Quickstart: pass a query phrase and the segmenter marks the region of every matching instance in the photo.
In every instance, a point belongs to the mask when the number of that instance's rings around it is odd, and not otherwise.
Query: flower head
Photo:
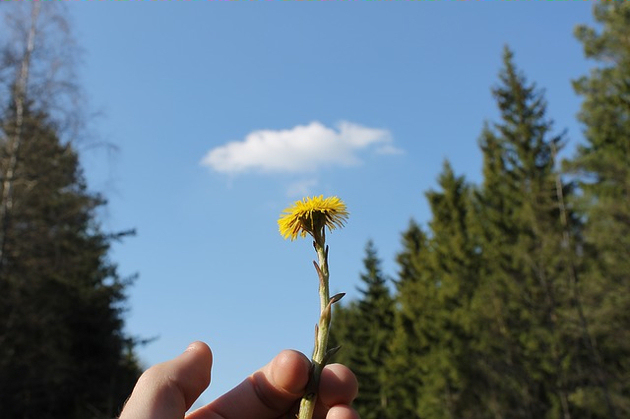
[[[322,194],[318,197],[304,198],[300,201],[296,201],[293,205],[285,209],[278,220],[279,230],[282,236],[287,239],[295,240],[298,236],[305,237],[308,232],[317,241],[323,239],[325,226],[330,230],[343,227],[348,215],[345,203],[335,196],[324,198]]]

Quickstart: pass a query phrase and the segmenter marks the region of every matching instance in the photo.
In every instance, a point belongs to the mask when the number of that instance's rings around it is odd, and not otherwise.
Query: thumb
[[[123,410],[120,419],[170,419],[183,418],[185,413],[199,396],[209,385],[212,362],[212,354],[209,347],[205,343],[195,342],[188,347],[186,351],[173,360],[153,366],[142,374]]]

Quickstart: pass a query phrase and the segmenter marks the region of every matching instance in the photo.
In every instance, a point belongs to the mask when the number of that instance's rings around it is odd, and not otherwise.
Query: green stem
[[[313,352],[311,376],[307,385],[305,394],[300,404],[298,419],[312,419],[315,406],[321,373],[325,365],[328,341],[329,328],[331,319],[331,303],[329,293],[329,274],[326,248],[323,240],[316,240],[314,244],[318,257],[318,264],[315,265],[319,278],[320,314],[319,324],[316,329],[315,347]]]

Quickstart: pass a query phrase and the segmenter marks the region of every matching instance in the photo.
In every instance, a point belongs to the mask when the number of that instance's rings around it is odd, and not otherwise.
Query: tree
[[[96,218],[96,210],[106,203],[101,196],[88,192],[73,143],[59,137],[64,127],[46,95],[26,78],[22,69],[33,70],[45,65],[38,59],[49,56],[36,48],[47,44],[34,41],[40,26],[52,23],[43,19],[51,9],[35,1],[23,20],[14,20],[17,29],[28,27],[26,45],[19,59],[4,60],[0,72],[12,88],[4,90],[0,98],[0,164],[2,207],[2,268],[0,272],[0,412],[10,418],[102,418],[116,415],[140,372],[133,351],[134,341],[123,334],[124,291],[129,282],[118,275],[116,265],[107,258],[111,241],[124,237],[124,233],[109,235],[102,232]],[[4,58],[15,57],[14,50],[4,48]]]
[[[115,265],[108,261],[107,254],[112,237],[101,232],[95,220],[95,210],[105,203],[100,196],[89,194],[79,168],[77,155],[69,144],[62,145],[43,115],[32,115],[27,109],[22,156],[14,174],[22,181],[15,184],[12,226],[7,232],[5,247],[5,264],[0,281],[2,288],[0,335],[0,410],[9,417],[21,418],[86,417],[102,417],[115,415],[139,372],[132,351],[133,342],[122,334],[123,291],[127,283],[118,276]]]
[[[394,310],[393,301],[387,284],[387,280],[382,271],[380,260],[373,242],[369,241],[366,246],[366,255],[363,261],[365,271],[360,277],[365,288],[358,288],[362,296],[348,307],[342,307],[335,315],[335,325],[332,330],[333,340],[345,346],[338,359],[352,368],[361,384],[360,391],[356,401],[356,408],[364,419],[383,419],[391,417],[389,412],[391,387],[385,364],[388,357],[392,335]]]
[[[426,196],[430,205],[432,216],[429,226],[431,235],[429,241],[430,253],[426,267],[435,283],[435,296],[437,304],[433,316],[432,335],[437,336],[421,362],[425,365],[432,365],[424,374],[419,409],[420,417],[449,418],[478,417],[476,391],[479,385],[474,369],[471,344],[479,326],[473,321],[470,304],[477,287],[479,266],[478,244],[470,225],[472,221],[471,190],[464,178],[455,175],[449,163],[445,161],[443,170],[438,179],[440,190],[427,192]]]
[[[2,267],[6,232],[11,222],[14,184],[17,180],[15,173],[24,140],[25,111],[27,106],[33,111],[45,112],[51,122],[55,123],[57,135],[70,142],[78,135],[84,123],[81,92],[75,82],[74,63],[78,52],[70,31],[69,25],[61,5],[47,5],[43,8],[40,3],[35,2],[14,5],[3,14],[6,25],[2,29],[5,44],[0,45],[1,50],[0,73],[0,97],[13,103],[0,107],[0,120],[13,119],[12,130],[2,132],[0,139],[6,143],[4,160],[3,164],[5,171],[2,181],[2,195],[0,195],[0,271]]]
[[[439,190],[426,193],[432,213],[426,232],[413,220],[402,236],[402,249],[397,258],[399,269],[394,298],[394,319],[391,345],[372,365],[384,369],[390,389],[386,391],[390,418],[612,418],[629,416],[630,333],[630,116],[630,5],[606,1],[595,6],[595,19],[603,25],[601,32],[582,26],[576,30],[588,56],[605,63],[575,83],[576,91],[586,97],[579,117],[585,127],[586,144],[579,147],[575,157],[564,164],[570,176],[558,170],[556,156],[565,143],[563,134],[554,134],[553,122],[548,118],[544,94],[515,67],[513,53],[506,47],[498,84],[492,91],[501,114],[498,122],[485,125],[479,142],[483,155],[483,183],[475,188],[456,175],[447,162],[438,180]],[[361,299],[341,309],[335,325],[350,345],[345,362],[365,368],[368,358],[360,355],[372,335],[365,333]],[[374,375],[365,375],[361,381],[370,396],[375,395]],[[358,400],[358,406],[369,406],[368,415],[378,411],[372,399]]]
[[[399,267],[395,298],[396,302],[395,324],[390,356],[387,363],[387,368],[390,372],[392,389],[391,418],[408,418],[419,417],[425,374],[431,366],[423,363],[423,359],[437,340],[433,318],[438,306],[436,295],[436,284],[428,268],[430,255],[427,235],[415,221],[411,220],[407,229],[402,235],[402,249],[398,254],[396,259]]]
[[[552,135],[552,122],[546,118],[546,105],[543,94],[515,68],[512,51],[505,48],[499,85],[493,90],[502,118],[493,128],[486,127],[482,133],[481,144],[484,157],[484,183],[477,195],[478,220],[481,252],[480,286],[472,303],[479,324],[483,324],[476,345],[487,387],[484,402],[495,416],[522,417],[571,417],[574,412],[569,400],[570,374],[582,348],[567,331],[575,313],[571,305],[564,237],[565,227],[562,223],[557,185],[558,174],[555,168],[554,151],[562,146],[563,135]],[[567,195],[570,189],[560,183],[560,190]]]
[[[602,2],[594,5],[594,18],[601,25],[599,31],[583,25],[576,27],[576,36],[583,45],[585,56],[599,63],[590,73],[574,82],[575,91],[584,98],[578,117],[584,127],[585,144],[580,145],[575,156],[565,166],[577,179],[582,197],[571,201],[580,211],[585,223],[582,237],[577,237],[583,248],[580,260],[584,267],[576,279],[580,300],[583,306],[583,324],[587,332],[590,363],[589,377],[574,395],[575,402],[594,416],[606,411],[607,417],[625,417],[630,415],[630,403],[627,396],[630,392],[630,274],[630,157],[630,5],[626,2]]]
[[[470,303],[476,288],[478,265],[475,240],[469,226],[471,219],[471,191],[464,178],[455,176],[449,163],[445,161],[443,171],[438,180],[441,190],[426,192],[433,216],[429,224],[430,236],[426,235],[413,220],[403,236],[403,250],[398,254],[399,274],[396,298],[398,305],[394,340],[388,365],[395,383],[396,417],[446,418],[451,417],[478,417],[476,389],[479,385],[475,377],[470,346],[476,327],[470,312]]]

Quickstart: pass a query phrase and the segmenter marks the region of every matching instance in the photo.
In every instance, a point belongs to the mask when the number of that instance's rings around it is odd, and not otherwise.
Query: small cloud
[[[376,149],[376,153],[378,154],[387,155],[399,155],[404,154],[404,150],[401,149],[394,146],[390,144],[386,144]]]
[[[287,196],[290,197],[302,196],[306,196],[311,194],[311,189],[319,184],[317,179],[306,179],[304,180],[298,181],[291,184],[289,186],[287,189]]]
[[[375,146],[391,151],[395,150],[389,130],[366,127],[345,121],[339,123],[335,129],[329,128],[318,122],[313,122],[307,125],[301,125],[285,130],[259,130],[251,132],[241,141],[234,141],[210,150],[202,159],[201,164],[221,173],[236,174],[250,172],[281,173],[296,173],[313,172],[324,166],[350,166],[360,164],[359,151]]]

